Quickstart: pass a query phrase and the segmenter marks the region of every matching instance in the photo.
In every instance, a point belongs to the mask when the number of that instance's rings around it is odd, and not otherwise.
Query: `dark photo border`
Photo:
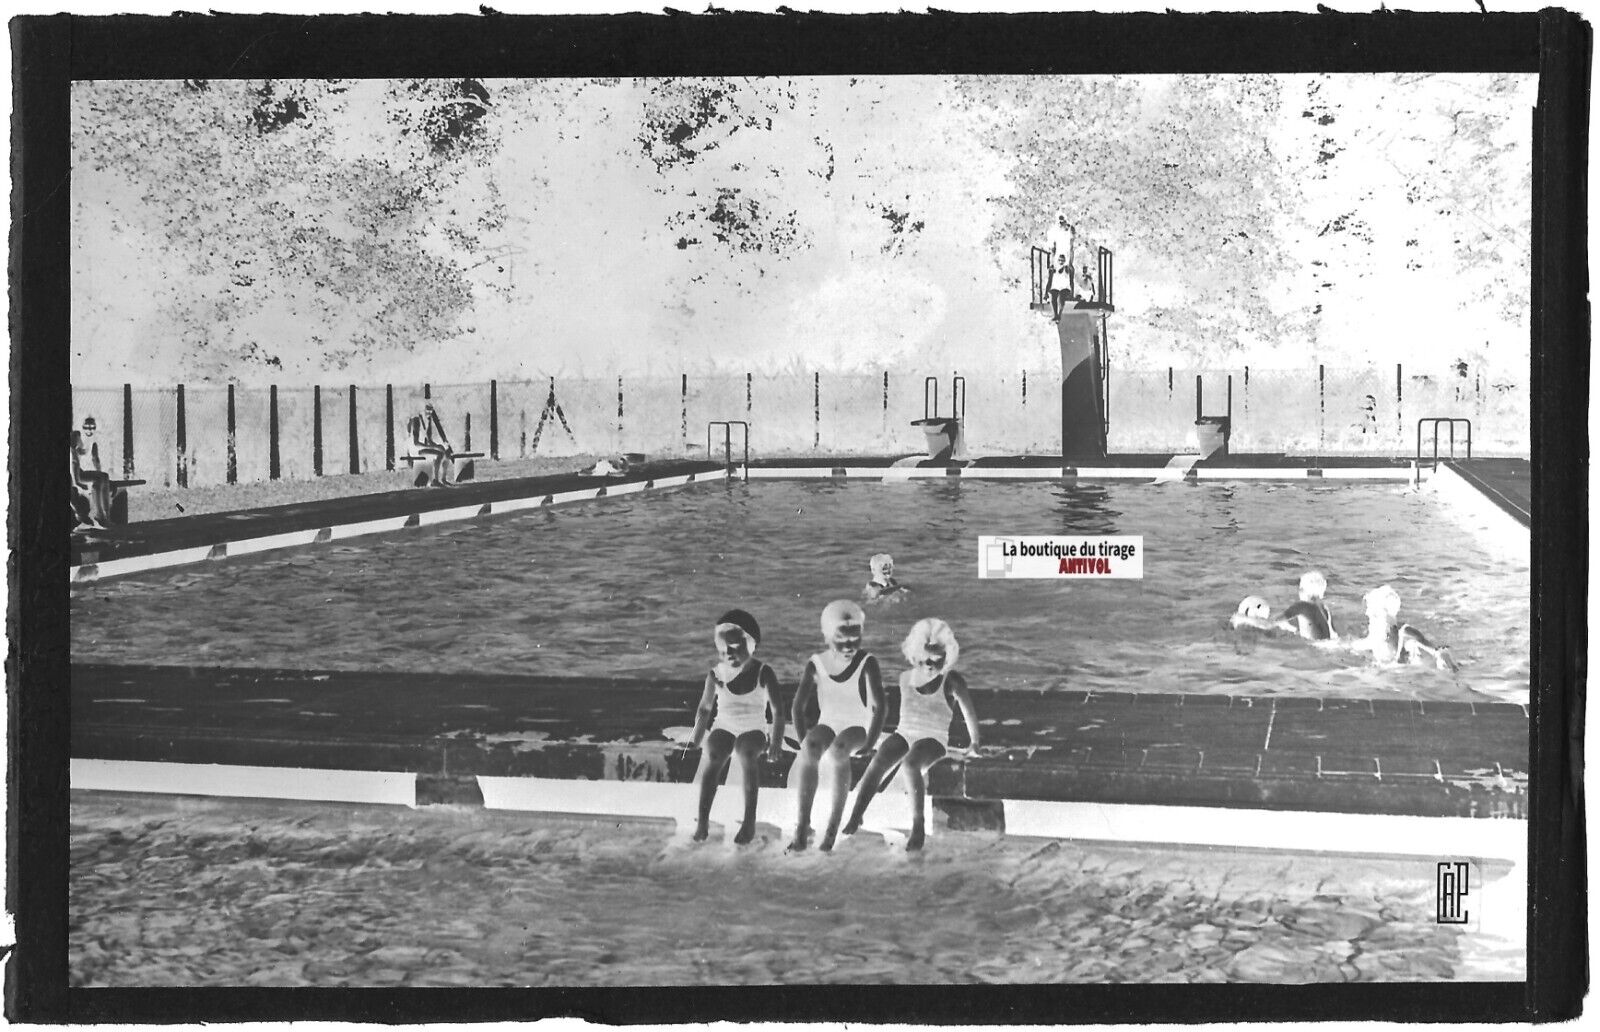
[[[1574,14],[1557,10],[1520,14],[894,15],[742,14],[509,17],[487,11],[481,16],[327,16],[25,17],[12,20],[14,96],[11,290],[11,448],[9,641],[8,906],[15,914],[18,945],[7,959],[5,1013],[12,1022],[149,1023],[308,1019],[414,1023],[529,1019],[569,1015],[612,1024],[738,1020],[954,1023],[1088,1023],[1274,1020],[1545,1021],[1576,1016],[1587,984],[1582,767],[1582,709],[1586,671],[1587,490],[1589,343],[1586,165],[1591,29]],[[1534,120],[1531,297],[1533,442],[1531,788],[1527,982],[1285,986],[829,986],[421,990],[68,988],[67,965],[69,664],[67,483],[56,455],[69,430],[70,210],[69,87],[73,80],[133,78],[474,76],[479,77],[973,73],[977,74],[1318,72],[1538,72],[1538,104]]]

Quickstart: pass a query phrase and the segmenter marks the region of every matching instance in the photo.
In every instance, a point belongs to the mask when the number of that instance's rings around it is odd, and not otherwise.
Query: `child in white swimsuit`
[[[793,704],[794,727],[801,742],[798,758],[791,770],[791,779],[796,783],[798,808],[795,834],[789,849],[804,850],[810,838],[810,815],[820,776],[819,766],[825,766],[832,781],[828,826],[819,848],[831,850],[851,784],[851,755],[869,750],[876,741],[884,719],[884,696],[878,660],[860,648],[866,615],[858,604],[847,600],[836,600],[823,609],[820,626],[828,648],[809,659]],[[807,727],[808,709],[814,699],[820,711],[815,726]]]
[[[856,832],[869,805],[898,763],[912,804],[912,829],[906,845],[908,852],[920,849],[924,843],[926,774],[933,764],[947,755],[952,719],[958,709],[966,725],[972,751],[979,746],[979,726],[964,677],[954,669],[959,655],[959,645],[947,622],[928,617],[915,623],[903,644],[903,654],[913,666],[899,677],[901,707],[898,728],[886,737],[863,776],[844,834]]]
[[[708,835],[709,816],[714,797],[731,757],[737,756],[743,781],[744,816],[733,842],[742,845],[753,840],[759,780],[758,758],[764,746],[769,758],[777,759],[781,748],[783,723],[777,678],[770,667],[752,657],[760,638],[760,629],[752,614],[735,608],[720,616],[713,632],[720,661],[708,671],[696,717],[692,743],[697,747],[704,745],[695,780],[699,795],[694,841],[704,841]]]

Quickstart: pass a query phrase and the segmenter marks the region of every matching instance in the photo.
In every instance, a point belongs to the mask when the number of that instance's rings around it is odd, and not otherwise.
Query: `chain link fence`
[[[922,448],[922,433],[910,423],[926,415],[951,416],[961,400],[967,454],[1054,454],[1060,452],[1061,394],[1058,372],[1042,369],[977,373],[960,379],[896,372],[853,374],[806,372],[591,378],[420,385],[333,385],[317,388],[251,388],[205,385],[155,389],[73,388],[74,424],[95,416],[102,466],[115,475],[163,486],[198,486],[394,469],[411,449],[404,422],[431,400],[455,446],[499,459],[640,452],[659,457],[703,456],[710,420],[749,421],[752,455],[773,456],[903,454]],[[1474,454],[1528,454],[1531,416],[1527,379],[1458,366],[1444,374],[1409,373],[1402,368],[1214,369],[1114,370],[1109,382],[1108,443],[1112,454],[1178,452],[1195,446],[1196,415],[1231,416],[1232,451],[1321,455],[1412,455],[1418,418],[1450,415],[1472,420]]]

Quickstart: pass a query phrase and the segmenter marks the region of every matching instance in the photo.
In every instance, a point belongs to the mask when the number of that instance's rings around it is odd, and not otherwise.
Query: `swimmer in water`
[[[1323,600],[1327,589],[1327,582],[1322,573],[1313,570],[1306,573],[1300,578],[1298,600],[1289,606],[1278,618],[1280,625],[1307,640],[1316,641],[1336,641],[1340,638],[1333,625],[1331,612]]]
[[[844,834],[855,834],[870,803],[898,764],[912,803],[912,828],[906,844],[908,852],[922,848],[924,838],[926,775],[931,766],[948,754],[951,720],[958,710],[966,723],[971,751],[979,746],[979,726],[964,677],[955,669],[960,647],[948,623],[928,617],[914,624],[901,649],[912,668],[900,675],[900,724],[884,740],[862,778]]]
[[[1437,668],[1455,672],[1458,667],[1447,647],[1433,644],[1418,628],[1397,621],[1402,599],[1390,585],[1384,585],[1367,593],[1364,598],[1368,619],[1367,636],[1353,644],[1354,651],[1370,652],[1379,663],[1418,664],[1431,660]]]
[[[861,647],[866,615],[859,605],[849,600],[836,600],[823,609],[820,622],[826,650],[810,656],[793,702],[793,724],[801,745],[791,775],[797,786],[797,814],[795,835],[788,848],[795,851],[806,849],[811,835],[810,816],[823,765],[832,780],[827,830],[818,847],[825,851],[832,847],[850,788],[852,754],[869,751],[877,739],[885,717],[884,693],[878,661]],[[815,725],[807,728],[808,708],[815,701],[820,711]]]
[[[884,552],[872,556],[869,561],[871,579],[863,590],[863,596],[866,601],[898,601],[906,596],[907,589],[894,578],[894,561],[892,555]]]
[[[1230,619],[1230,626],[1235,629],[1249,628],[1264,631],[1279,630],[1284,628],[1270,618],[1270,605],[1266,600],[1258,596],[1248,596],[1243,599]]]
[[[707,673],[693,733],[693,745],[704,748],[695,778],[698,802],[694,841],[704,841],[708,835],[709,815],[717,788],[732,757],[737,757],[743,783],[744,815],[733,842],[742,846],[754,838],[759,773],[758,758],[764,748],[769,758],[776,759],[781,749],[783,722],[777,677],[770,667],[752,657],[760,638],[760,628],[752,614],[735,608],[719,616],[713,632],[718,661]]]

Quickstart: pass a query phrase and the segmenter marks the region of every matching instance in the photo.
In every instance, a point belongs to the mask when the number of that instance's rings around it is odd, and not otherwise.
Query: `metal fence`
[[[730,419],[750,422],[752,453],[763,456],[907,453],[922,447],[922,434],[909,424],[924,415],[924,372],[887,371],[874,373],[730,374],[600,378],[563,378],[459,384],[351,385],[299,388],[187,385],[161,389],[73,388],[74,424],[91,415],[98,420],[102,462],[110,472],[164,486],[196,486],[390,470],[409,449],[405,420],[431,400],[458,449],[480,451],[495,459],[632,452],[675,457],[703,454],[707,422]],[[1232,377],[1231,447],[1237,452],[1410,455],[1418,418],[1450,415],[1473,420],[1475,453],[1527,454],[1531,417],[1526,381],[1458,368],[1447,375],[1409,373],[1398,367],[1333,370],[1171,369],[1115,371],[1108,384],[1111,452],[1171,452],[1195,446],[1196,376],[1204,392],[1204,415],[1225,415],[1228,377]],[[1061,389],[1055,370],[990,371],[966,376],[966,441],[969,454],[1053,454],[1060,450]],[[939,377],[945,407],[950,377]]]

